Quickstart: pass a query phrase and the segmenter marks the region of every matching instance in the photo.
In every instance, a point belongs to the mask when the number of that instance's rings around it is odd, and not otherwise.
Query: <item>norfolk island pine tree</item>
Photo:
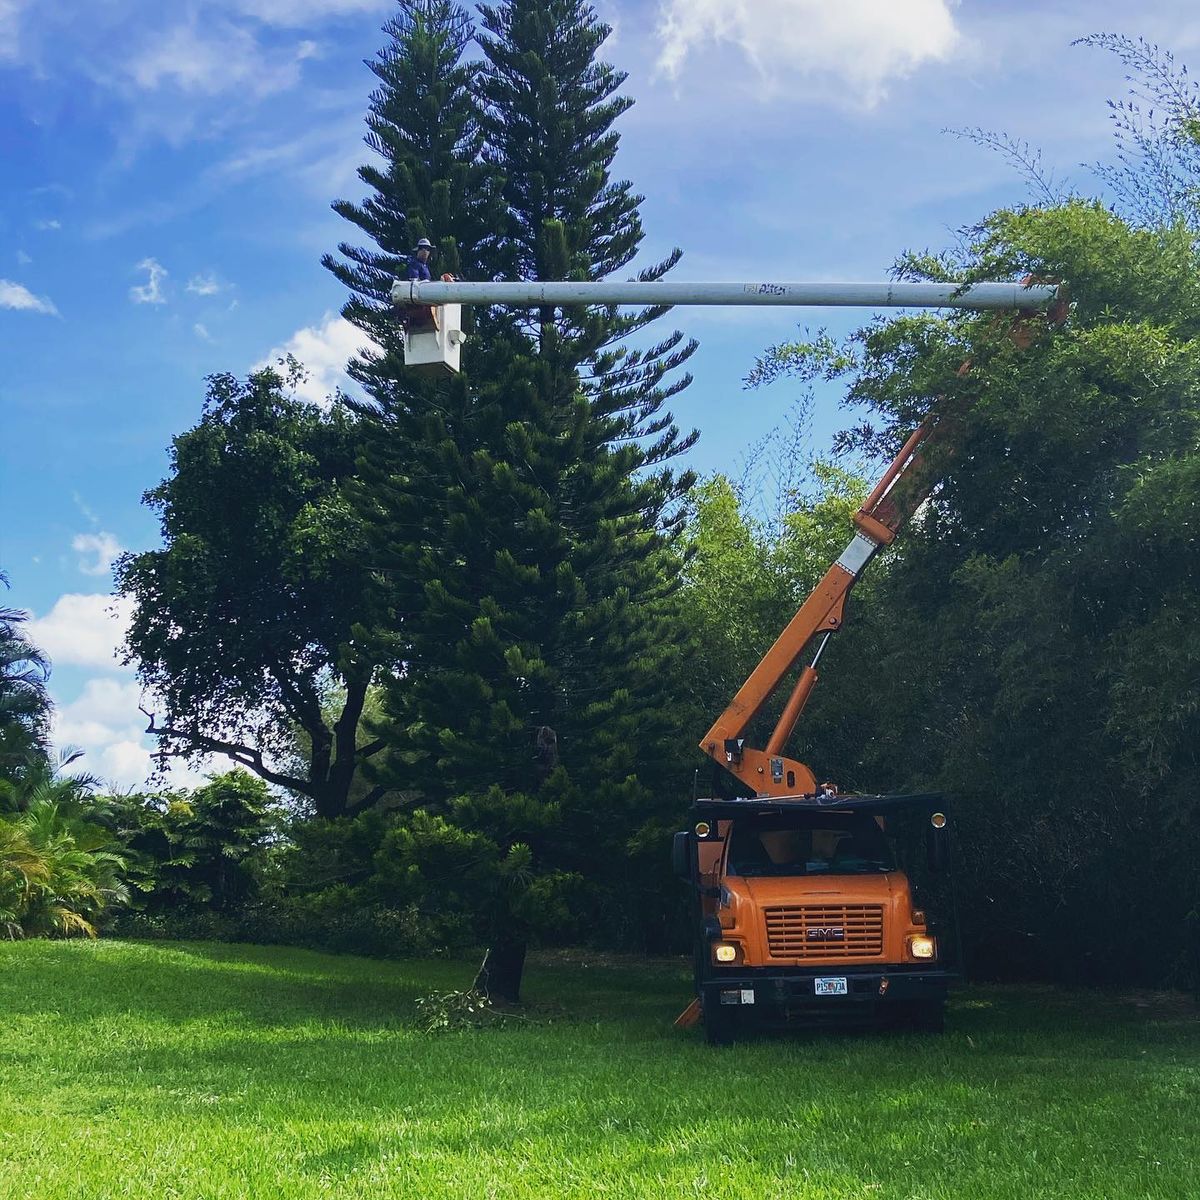
[[[402,619],[388,632],[406,666],[387,686],[388,731],[423,802],[384,848],[398,886],[430,903],[459,904],[474,912],[490,950],[477,984],[490,994],[516,1000],[527,937],[565,926],[601,902],[596,863],[613,863],[641,824],[672,799],[664,777],[674,748],[669,689],[687,636],[674,611],[680,500],[693,480],[668,465],[695,437],[681,435],[663,404],[690,381],[676,372],[696,347],[677,332],[641,352],[626,342],[663,314],[542,310],[531,316],[480,312],[458,378],[435,384],[405,375],[383,304],[395,261],[343,247],[354,266],[329,262],[356,293],[345,312],[383,347],[352,368],[371,396],[374,430],[361,466],[360,502],[375,524],[381,568],[393,582]],[[389,167],[363,179],[393,191],[352,211],[386,256],[426,235],[453,242],[439,264],[470,276],[597,279],[628,266],[642,242],[638,195],[609,174],[619,139],[612,125],[631,102],[615,94],[625,77],[595,58],[609,31],[579,0],[525,0],[481,8],[483,64],[464,64],[466,13],[443,0],[408,0],[389,29],[388,76],[372,101],[371,129],[387,119]],[[437,162],[421,148],[451,145],[427,126],[445,111],[484,139],[463,136]],[[431,39],[444,48],[435,74],[417,76],[397,65],[426,53]],[[420,225],[448,193],[442,228]],[[658,279],[678,260],[678,251],[639,277]],[[461,170],[465,154],[480,172]]]

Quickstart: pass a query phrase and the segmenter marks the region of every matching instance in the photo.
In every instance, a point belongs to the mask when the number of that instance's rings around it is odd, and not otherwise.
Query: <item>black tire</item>
[[[722,1006],[719,1002],[711,1003],[703,1002],[702,1020],[706,1042],[712,1046],[731,1046],[736,1039],[737,1019],[735,1012],[731,1011],[732,1006]]]

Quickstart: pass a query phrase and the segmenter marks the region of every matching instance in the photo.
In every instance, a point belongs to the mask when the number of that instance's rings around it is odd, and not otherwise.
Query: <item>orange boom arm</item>
[[[702,740],[701,748],[759,795],[778,796],[812,794],[818,789],[811,768],[782,754],[817,680],[816,665],[828,637],[842,627],[846,599],[867,563],[888,543],[933,489],[937,475],[929,469],[929,450],[937,443],[946,441],[951,421],[931,413],[911,435],[853,519],[856,534]],[[820,638],[811,663],[803,670],[763,751],[745,746],[744,731],[813,642]]]
[[[867,564],[880,549],[888,545],[936,485],[952,453],[956,420],[934,409],[914,431],[853,518],[856,534],[699,744],[701,749],[760,796],[812,795],[819,789],[811,768],[782,754],[818,679],[816,665],[828,639],[843,624],[846,599]],[[811,662],[803,668],[764,750],[745,745],[745,730],[803,655],[818,638]],[[1034,335],[1029,322],[1037,313],[1020,309],[1009,329],[1009,337],[1021,349],[1028,347]],[[1045,316],[1051,326],[1064,322],[1069,307],[1065,288],[1060,285],[1058,295]],[[960,376],[970,369],[969,359],[958,370]],[[1040,282],[1027,277],[1025,284]]]

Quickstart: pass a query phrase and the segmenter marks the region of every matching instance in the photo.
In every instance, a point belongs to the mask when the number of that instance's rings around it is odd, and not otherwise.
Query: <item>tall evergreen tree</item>
[[[390,497],[397,474],[409,492],[408,476],[420,463],[430,413],[436,418],[446,406],[438,387],[404,372],[400,328],[389,296],[393,281],[404,278],[408,258],[418,239],[429,238],[437,247],[435,270],[465,278],[490,278],[506,264],[501,248],[507,223],[498,172],[484,158],[485,139],[476,95],[482,65],[465,57],[475,35],[470,13],[455,0],[398,0],[396,14],[382,28],[389,41],[368,66],[380,82],[370,96],[365,143],[377,158],[357,171],[371,193],[360,203],[339,199],[332,207],[372,241],[368,247],[339,243],[339,257],[324,255],[323,263],[351,292],[342,315],[365,332],[374,344],[349,363],[349,372],[373,398],[364,415],[376,422],[375,441],[365,452],[377,461],[374,499],[363,506],[392,526],[402,499]],[[381,552],[380,566],[400,582],[397,557]]]
[[[426,236],[440,248],[434,267],[468,278],[488,278],[498,269],[506,220],[497,171],[483,159],[484,140],[476,91],[481,64],[464,59],[475,33],[469,13],[454,0],[398,0],[396,15],[382,27],[388,41],[369,66],[380,82],[370,99],[365,142],[378,159],[359,169],[359,177],[371,190],[364,202],[336,201],[332,207],[371,240],[368,247],[340,243],[339,256],[325,255],[323,263],[351,292],[342,315],[365,332],[375,345],[350,362],[348,370],[372,399],[358,408],[364,423],[358,506],[373,528],[374,566],[390,585],[399,627],[378,631],[382,652],[401,659],[406,653],[403,631],[407,616],[421,601],[421,587],[412,568],[413,557],[442,541],[437,531],[445,515],[431,447],[443,439],[446,422],[459,423],[470,402],[463,380],[451,389],[404,371],[401,333],[390,299],[391,283],[404,276],[407,256],[418,239]],[[487,338],[472,338],[472,351]]]
[[[642,355],[628,348],[628,338],[661,315],[658,309],[622,319],[614,311],[542,308],[495,348],[485,378],[476,377],[477,442],[469,459],[455,466],[446,552],[422,560],[427,602],[412,628],[413,661],[421,665],[396,709],[434,769],[456,794],[447,821],[495,846],[498,875],[520,862],[526,888],[506,886],[488,909],[490,950],[479,985],[509,999],[518,994],[525,939],[542,915],[590,891],[601,864],[611,864],[653,808],[649,789],[672,735],[667,688],[679,633],[667,602],[675,560],[668,555],[678,499],[691,483],[664,465],[689,444],[662,406],[688,379],[667,379],[695,348],[677,332]],[[640,196],[610,174],[619,139],[612,125],[631,101],[616,95],[625,77],[595,57],[610,31],[581,0],[514,0],[482,8],[486,155],[503,177],[516,269],[527,278],[596,280],[628,266],[641,245]],[[678,258],[674,255],[641,275],[660,278]],[[530,912],[529,894],[537,895],[542,909]]]
[[[407,668],[388,691],[392,732],[426,798],[425,809],[395,838],[396,879],[418,899],[467,907],[492,947],[478,983],[491,994],[517,999],[527,937],[562,924],[601,890],[584,882],[607,872],[648,814],[673,738],[667,689],[682,637],[672,611],[679,501],[692,481],[669,466],[695,435],[681,436],[664,404],[690,380],[676,372],[695,348],[678,332],[639,351],[630,344],[664,309],[620,317],[615,311],[544,308],[530,317],[481,312],[459,377],[442,387],[376,375],[377,436],[363,464],[362,500],[377,523],[381,555],[410,585],[401,636]],[[610,174],[619,139],[612,125],[631,102],[616,95],[625,77],[595,58],[609,31],[581,0],[515,0],[482,9],[484,63],[479,85],[489,186],[501,185],[506,221],[471,248],[484,273],[595,280],[629,265],[643,241],[636,193]],[[658,279],[677,261],[678,252],[640,275]]]
[[[439,249],[438,269],[468,278],[487,276],[501,235],[498,176],[482,158],[484,136],[474,95],[480,66],[463,60],[474,34],[469,14],[453,0],[398,0],[399,13],[383,26],[389,42],[368,65],[381,83],[370,97],[365,144],[383,161],[362,166],[357,175],[372,191],[362,204],[341,200],[332,207],[373,241],[373,249],[339,244],[344,262],[326,254],[323,264],[354,293],[343,314],[385,346],[397,343],[389,296],[392,281],[403,276],[406,259],[418,238],[429,237]]]

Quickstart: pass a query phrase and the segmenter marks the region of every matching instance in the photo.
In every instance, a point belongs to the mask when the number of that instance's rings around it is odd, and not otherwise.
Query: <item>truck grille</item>
[[[798,959],[861,959],[881,956],[883,946],[883,907],[879,905],[772,906],[765,909],[769,954],[774,957]]]

